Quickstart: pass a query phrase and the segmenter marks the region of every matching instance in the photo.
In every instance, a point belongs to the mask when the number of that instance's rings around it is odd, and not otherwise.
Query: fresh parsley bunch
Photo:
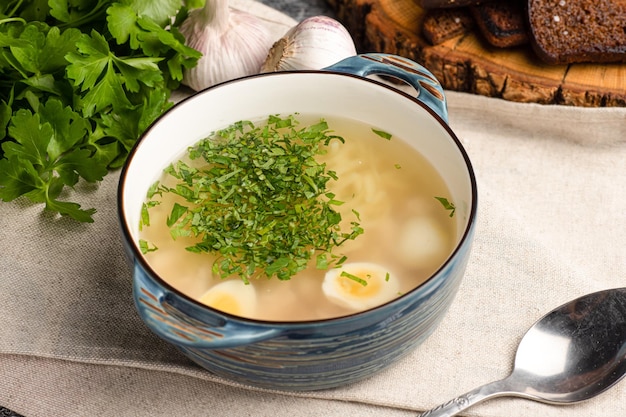
[[[82,222],[92,222],[95,209],[82,209],[79,204],[61,199],[62,192],[82,180],[93,182],[101,181],[108,171],[122,166],[130,149],[149,124],[171,106],[170,93],[179,86],[184,70],[195,65],[201,53],[184,45],[184,38],[176,29],[187,13],[183,0],[4,0],[0,6],[0,200],[9,201],[24,196],[36,203],[44,203],[46,208]]]

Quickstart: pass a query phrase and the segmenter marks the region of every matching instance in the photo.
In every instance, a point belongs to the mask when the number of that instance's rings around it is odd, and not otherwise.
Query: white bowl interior
[[[294,73],[274,73],[230,82],[199,93],[177,105],[150,127],[127,162],[126,173],[122,183],[122,204],[127,229],[136,242],[141,208],[148,189],[158,177],[163,169],[190,146],[217,130],[240,120],[259,120],[271,114],[326,114],[362,121],[406,140],[429,160],[441,174],[450,189],[451,197],[457,206],[458,236],[459,241],[468,227],[473,196],[472,178],[464,155],[447,129],[425,109],[410,98],[385,85],[358,77],[333,73],[317,73],[298,72]]]

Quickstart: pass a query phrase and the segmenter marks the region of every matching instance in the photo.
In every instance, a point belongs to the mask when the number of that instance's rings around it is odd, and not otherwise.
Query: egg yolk
[[[235,296],[231,294],[223,293],[214,293],[202,298],[200,301],[209,306],[224,312],[235,315],[242,313],[239,303]]]
[[[342,293],[356,297],[368,297],[380,292],[380,280],[372,280],[372,273],[367,271],[355,271],[350,273],[366,281],[368,285],[363,285],[363,283],[358,282],[346,276],[340,276],[338,280],[338,285],[340,286]]]

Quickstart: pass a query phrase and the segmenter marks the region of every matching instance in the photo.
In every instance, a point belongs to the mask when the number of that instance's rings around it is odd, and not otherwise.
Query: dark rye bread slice
[[[461,8],[450,8],[432,9],[427,11],[423,22],[422,31],[424,36],[432,45],[436,45],[454,37],[465,34],[471,31],[475,25],[474,19],[467,8],[463,7]]]
[[[472,5],[476,5],[481,3],[486,0],[416,0],[417,4],[425,9],[448,8],[462,7]]]
[[[546,62],[552,64],[564,64],[584,62],[600,63],[617,62],[626,62],[626,0],[528,0],[528,15],[531,43],[537,55]]]
[[[480,32],[489,43],[494,46],[503,48],[526,44],[528,41],[528,32],[526,23],[525,8],[524,2],[519,0],[514,0],[505,2],[494,2],[484,3],[470,8]]]

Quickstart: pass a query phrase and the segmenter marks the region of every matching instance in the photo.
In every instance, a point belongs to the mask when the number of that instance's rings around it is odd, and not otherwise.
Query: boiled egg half
[[[257,304],[257,295],[254,287],[250,284],[245,284],[241,279],[234,279],[218,283],[213,286],[200,297],[199,302],[216,309],[233,315],[249,317],[254,314]]]
[[[390,301],[398,296],[400,288],[398,279],[386,268],[375,263],[363,262],[347,263],[338,268],[330,270],[325,274],[322,289],[326,297],[335,304],[354,311],[360,311],[374,307]]]

